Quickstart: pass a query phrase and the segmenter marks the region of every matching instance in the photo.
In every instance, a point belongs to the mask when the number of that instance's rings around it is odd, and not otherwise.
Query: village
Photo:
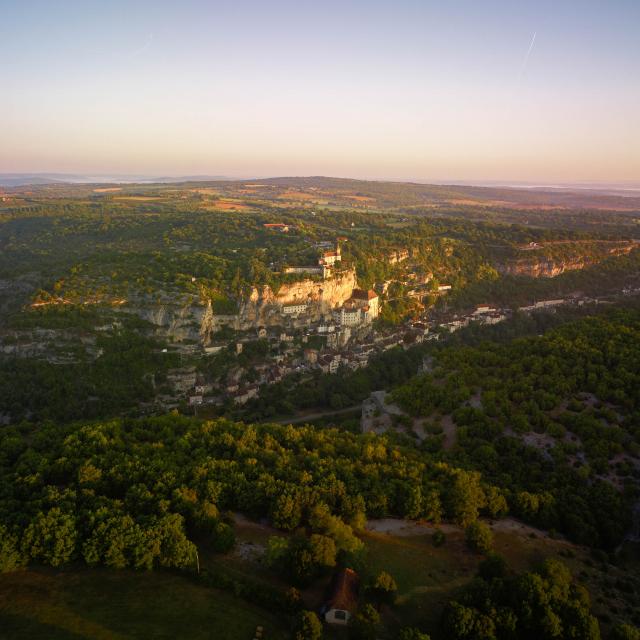
[[[202,357],[218,357],[225,367],[225,374],[215,382],[193,367],[171,371],[170,380],[182,400],[196,412],[202,406],[242,405],[259,396],[262,388],[281,382],[287,376],[298,374],[302,379],[317,372],[332,375],[342,369],[354,371],[367,366],[373,355],[395,348],[409,349],[424,342],[445,339],[448,335],[472,324],[491,325],[505,321],[514,313],[513,309],[481,304],[465,314],[441,313],[435,319],[431,309],[423,307],[421,313],[395,326],[386,325],[378,320],[390,283],[386,281],[368,289],[353,288],[348,298],[328,309],[312,298],[287,300],[278,307],[275,324],[258,326],[247,331],[222,332],[226,339],[215,340],[203,347]],[[317,266],[289,267],[285,271],[318,275],[324,282],[340,275],[341,247],[324,243]],[[552,311],[563,304],[581,305],[598,301],[576,295],[568,298],[541,300],[517,310],[521,313]],[[394,263],[406,260],[409,254],[407,250],[397,250],[388,257]],[[439,284],[434,292],[439,298],[451,292],[451,285]],[[176,397],[163,399],[167,408],[178,406]],[[421,288],[418,295],[424,295],[427,288]],[[251,357],[241,356],[251,352]]]

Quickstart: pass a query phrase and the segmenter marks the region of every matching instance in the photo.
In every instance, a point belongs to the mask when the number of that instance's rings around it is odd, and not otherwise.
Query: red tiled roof
[[[357,596],[359,579],[356,573],[351,569],[347,568],[341,570],[334,574],[331,587],[331,594],[328,600],[327,604],[330,609],[338,609],[353,612],[357,606]]]
[[[374,291],[370,289],[368,290],[354,289],[352,293],[352,298],[368,300],[371,300],[378,297],[378,296]]]

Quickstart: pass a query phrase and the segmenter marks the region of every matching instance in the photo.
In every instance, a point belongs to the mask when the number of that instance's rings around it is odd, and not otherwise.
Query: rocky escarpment
[[[181,305],[168,302],[159,303],[139,302],[130,302],[119,309],[119,311],[136,315],[154,325],[160,334],[179,342],[200,340],[200,329],[208,307],[202,304],[197,299],[187,301],[183,301]]]
[[[194,299],[181,305],[172,305],[168,303],[151,305],[129,305],[121,311],[134,313],[155,325],[161,333],[176,341],[200,341],[205,345],[209,344],[216,331],[225,325],[237,330],[245,330],[262,326],[275,326],[283,323],[283,306],[291,304],[307,304],[306,319],[319,320],[350,298],[353,290],[357,285],[355,270],[351,269],[338,273],[332,278],[324,280],[307,279],[282,285],[276,293],[269,286],[253,287],[246,298],[241,302],[238,314],[230,315],[215,314],[210,302],[204,304]]]
[[[544,257],[533,255],[515,259],[499,266],[498,271],[506,275],[519,275],[537,278],[542,277],[555,277],[567,271],[582,269],[599,263],[609,257],[627,254],[638,247],[638,242],[629,242],[608,248],[600,252],[565,258]]]
[[[307,279],[293,283],[282,285],[276,293],[268,286],[252,289],[249,296],[241,305],[238,316],[239,328],[249,328],[259,326],[268,326],[282,323],[282,307],[291,304],[307,304],[307,314],[313,319],[318,319],[327,314],[350,298],[353,290],[357,285],[355,270],[351,269],[337,274],[332,278],[320,281]]]
[[[541,277],[554,277],[566,271],[582,269],[596,262],[584,259],[566,260],[543,259],[534,261],[528,260],[517,260],[498,267],[498,270],[505,275],[518,275],[532,277],[536,278]]]

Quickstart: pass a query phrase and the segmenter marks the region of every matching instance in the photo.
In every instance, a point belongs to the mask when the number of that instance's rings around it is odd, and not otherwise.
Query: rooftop
[[[378,298],[378,294],[371,290],[354,289],[352,293],[352,298],[364,300],[370,300]]]
[[[328,608],[350,611],[354,611],[357,606],[357,595],[359,579],[355,571],[351,569],[347,568],[335,573],[332,580],[330,596],[327,602]]]

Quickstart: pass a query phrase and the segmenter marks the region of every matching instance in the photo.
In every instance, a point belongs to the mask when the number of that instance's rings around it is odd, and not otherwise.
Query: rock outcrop
[[[195,299],[173,305],[168,302],[160,304],[151,304],[141,301],[136,304],[129,304],[120,311],[136,314],[156,326],[159,332],[176,341],[197,341],[208,346],[215,332],[225,325],[237,330],[245,330],[262,326],[273,326],[283,323],[282,306],[295,303],[307,305],[306,319],[318,320],[349,299],[353,290],[357,285],[355,270],[351,269],[338,273],[332,278],[324,280],[307,279],[282,285],[276,293],[268,286],[252,288],[248,297],[241,302],[238,315],[222,315],[214,313],[211,302],[204,304]]]
[[[249,296],[241,305],[238,317],[239,328],[243,329],[253,327],[274,325],[282,323],[282,307],[289,304],[308,304],[307,314],[313,319],[318,319],[327,314],[350,298],[353,290],[357,285],[355,270],[351,269],[337,274],[332,278],[324,280],[307,279],[292,283],[282,285],[276,294],[269,286],[258,288],[254,286]]]
[[[639,246],[634,240],[610,248],[599,253],[576,256],[564,259],[539,257],[531,255],[508,262],[498,267],[498,271],[507,275],[522,275],[536,278],[541,277],[554,277],[571,270],[577,270],[592,266],[610,257],[628,254]]]

